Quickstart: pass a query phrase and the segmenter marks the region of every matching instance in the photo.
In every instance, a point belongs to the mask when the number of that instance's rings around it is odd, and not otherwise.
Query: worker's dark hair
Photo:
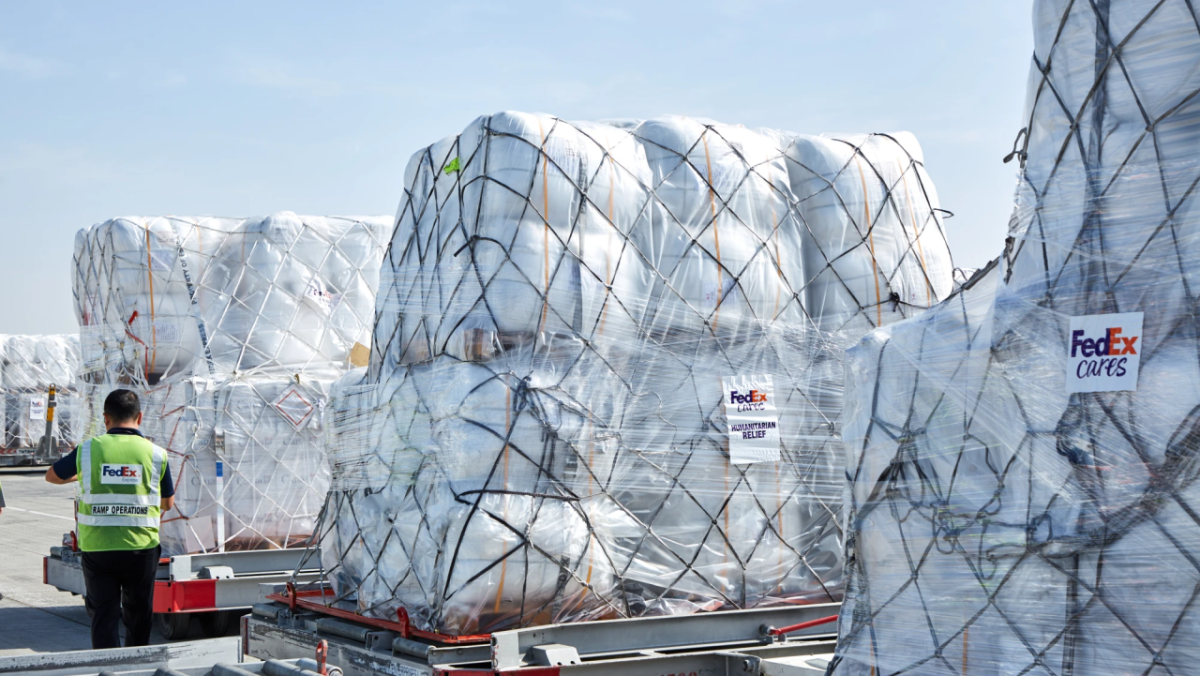
[[[114,423],[127,422],[135,420],[140,412],[140,402],[136,393],[125,389],[116,389],[108,394],[104,403],[104,412]]]

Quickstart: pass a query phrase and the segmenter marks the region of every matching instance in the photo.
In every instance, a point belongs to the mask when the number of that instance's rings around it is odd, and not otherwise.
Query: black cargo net
[[[859,137],[858,143],[891,143],[892,154],[865,153],[846,140],[848,161],[831,176],[808,173],[823,186],[798,199],[787,179],[804,170],[781,142],[731,127],[685,121],[697,131],[682,149],[641,130],[540,118],[531,139],[483,119],[474,135],[429,147],[415,158],[384,269],[369,378],[334,395],[333,488],[318,527],[327,602],[388,620],[403,606],[421,628],[461,635],[543,623],[840,600],[841,593],[840,349],[870,328],[912,313],[948,292],[951,270],[927,267],[925,257],[948,258],[941,222],[921,165],[889,137]],[[784,436],[779,462],[731,465],[720,385],[722,375],[771,373]],[[813,316],[805,292],[816,274],[800,265],[801,246],[813,246],[832,285],[851,267],[833,264],[856,255],[864,258],[868,292],[843,284],[848,312]],[[845,213],[855,232],[841,242],[816,242],[805,218],[804,201],[819,196]],[[894,242],[886,264],[876,262],[875,239],[884,227]],[[906,272],[919,281],[915,305],[902,297],[898,276]],[[844,171],[873,198],[836,194]]]
[[[205,217],[134,217],[113,219],[82,230],[76,238],[73,287],[82,344],[82,439],[103,434],[102,403],[111,389],[129,388],[141,396],[144,434],[167,451],[177,491],[174,509],[163,515],[161,533],[164,554],[297,547],[309,541],[330,480],[322,424],[330,385],[357,361],[366,364],[378,269],[389,230],[387,217],[346,218],[301,216],[283,212],[252,219]]]
[[[849,372],[861,376],[846,402],[858,420],[845,422],[850,457],[845,605],[831,674],[1183,674],[1195,671],[1196,599],[1200,591],[1200,497],[1197,493],[1200,405],[1188,384],[1196,378],[1197,326],[1192,274],[1198,246],[1193,199],[1200,176],[1195,158],[1200,90],[1200,17],[1190,1],[1099,0],[1090,2],[1038,2],[1034,14],[1038,27],[1029,120],[1014,152],[1023,166],[1006,256],[976,276],[966,289],[919,319],[861,344],[849,358]],[[1067,393],[1063,385],[1070,316],[1145,311],[1138,392]]]
[[[52,460],[74,447],[80,439],[81,403],[76,377],[79,370],[79,341],[76,335],[0,335],[0,453],[25,453],[41,448],[45,437],[51,386],[56,388],[53,417],[50,426],[51,439],[44,450]]]

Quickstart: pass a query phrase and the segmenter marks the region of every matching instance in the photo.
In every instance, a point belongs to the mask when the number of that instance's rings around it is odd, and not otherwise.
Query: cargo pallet
[[[547,625],[474,636],[444,636],[411,628],[403,608],[394,621],[359,616],[352,611],[324,605],[323,592],[299,592],[288,584],[286,591],[277,588],[242,619],[242,644],[247,655],[261,659],[283,659],[310,654],[322,641],[327,645],[329,663],[341,669],[345,676],[617,676],[687,676],[714,675],[777,676],[822,676],[832,658],[836,642],[836,619],[841,604],[794,605],[770,608]]]
[[[297,569],[301,564],[311,560],[308,549],[276,549],[179,555],[160,559],[156,578],[153,602],[155,624],[165,639],[174,640],[186,638],[192,616],[196,617],[204,634],[211,637],[224,635],[238,617],[246,613],[259,598],[259,584],[280,583],[293,579],[303,582],[315,581],[319,575],[318,569]],[[76,595],[86,596],[79,552],[71,546],[57,546],[43,560],[43,583]]]
[[[46,466],[50,465],[71,451],[73,447],[54,436],[54,418],[55,414],[57,389],[55,385],[49,385],[48,395],[45,418],[45,427],[43,436],[36,447],[0,448],[0,467]]]
[[[50,465],[65,454],[60,448],[58,455],[49,457],[39,454],[39,448],[2,448],[0,452],[0,467],[33,467]],[[69,453],[69,448],[65,453]]]
[[[238,638],[229,638],[191,642],[104,650],[89,650],[0,657],[0,674],[22,674],[35,676],[245,676],[250,673],[265,676],[336,676],[337,669],[327,669],[321,657],[246,663],[241,662],[243,655]]]

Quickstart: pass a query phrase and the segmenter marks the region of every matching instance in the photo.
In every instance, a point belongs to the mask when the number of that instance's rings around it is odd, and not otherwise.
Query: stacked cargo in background
[[[1200,219],[1196,191],[1200,183],[1200,18],[1191,2],[1116,0],[1092,3],[1038,0],[1034,9],[1035,47],[1023,132],[1016,145],[1022,168],[1008,246],[1002,257],[967,283],[961,292],[921,317],[874,332],[849,353],[845,436],[848,462],[847,523],[847,590],[833,675],[903,674],[1179,674],[1195,672],[1200,650],[1197,598],[1200,587],[1200,359],[1197,295]]]
[[[333,604],[387,620],[403,607],[418,628],[461,635],[535,624],[836,600],[841,597],[841,496],[844,472],[840,442],[841,350],[875,327],[913,314],[950,294],[953,274],[938,203],[915,139],[910,134],[817,138],[674,117],[635,123],[575,123],[544,115],[507,112],[479,118],[464,131],[414,155],[405,174],[405,193],[383,271],[370,365],[336,383],[330,437],[333,485],[320,529],[320,553]]]
[[[90,434],[102,433],[102,398],[115,387],[129,387],[143,394],[144,432],[168,451],[177,488],[176,509],[163,516],[163,551],[170,553],[297,546],[309,539],[329,482],[323,426],[329,385],[357,361],[366,363],[380,262],[391,224],[389,217],[352,218],[300,216],[283,211],[263,218],[239,219],[162,217],[114,219],[81,231],[76,238],[76,307],[82,333],[85,379],[89,384]]]
[[[49,390],[52,385],[56,388],[55,414],[51,430],[53,441],[50,457],[55,459],[63,452],[68,452],[79,442],[84,420],[80,390],[80,351],[78,337],[73,335],[0,335],[0,395],[3,399],[3,407],[0,411],[3,435],[0,439],[0,453],[9,454],[38,448],[45,434]]]

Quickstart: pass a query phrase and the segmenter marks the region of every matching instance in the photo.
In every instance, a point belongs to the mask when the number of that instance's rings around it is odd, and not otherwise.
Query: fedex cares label
[[[779,415],[775,405],[775,396],[772,377],[768,375],[753,376],[733,376],[722,378],[724,405],[728,427],[730,462],[734,464],[744,464],[758,462],[774,462],[780,459]]]
[[[143,468],[141,465],[131,465],[109,464],[101,464],[100,482],[103,484],[119,484],[134,485],[141,484]]]
[[[1142,345],[1143,312],[1079,316],[1071,318],[1068,346],[1068,362],[1066,378],[1066,393],[1076,393],[1120,391],[1136,391]]]

